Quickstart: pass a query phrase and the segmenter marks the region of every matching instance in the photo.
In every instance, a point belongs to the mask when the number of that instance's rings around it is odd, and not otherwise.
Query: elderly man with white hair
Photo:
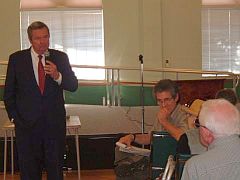
[[[234,105],[227,101],[223,99],[216,99],[214,100],[209,100],[203,103],[202,108],[199,115],[199,124],[195,124],[200,127],[200,140],[202,144],[208,148],[208,151],[200,155],[194,156],[187,161],[184,168],[183,174],[181,180],[208,180],[233,180],[240,179],[240,141],[239,137],[240,129],[240,121],[239,112]]]

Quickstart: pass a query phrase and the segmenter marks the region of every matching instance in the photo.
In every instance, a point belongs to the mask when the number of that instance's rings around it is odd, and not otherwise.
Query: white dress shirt
[[[39,60],[38,55],[40,55],[36,53],[32,47],[31,48],[31,54],[33,67],[35,78],[37,82],[38,86],[39,85],[38,70],[38,64]],[[59,85],[61,84],[62,80],[62,76],[60,72],[59,73],[59,78],[55,80],[58,84]],[[44,54],[40,54],[42,55],[42,59],[41,60],[44,67],[45,65],[45,56]]]

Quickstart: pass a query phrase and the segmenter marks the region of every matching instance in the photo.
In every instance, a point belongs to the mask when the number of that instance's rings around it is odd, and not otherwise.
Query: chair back
[[[161,132],[157,131],[153,131],[151,137],[151,169],[151,179],[155,179],[156,178],[162,173],[163,173],[167,163],[169,155],[171,155],[175,156],[176,152],[177,142],[168,132],[162,131]]]
[[[175,176],[175,180],[180,180],[181,178],[184,166],[187,160],[193,156],[194,155],[188,154],[177,154],[176,157],[176,161]]]

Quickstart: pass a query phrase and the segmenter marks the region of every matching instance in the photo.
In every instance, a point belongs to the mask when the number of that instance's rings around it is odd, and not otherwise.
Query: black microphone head
[[[141,53],[139,56],[139,60],[142,65],[143,63],[143,55]]]
[[[50,56],[50,52],[47,50],[44,52],[45,60],[49,60]]]

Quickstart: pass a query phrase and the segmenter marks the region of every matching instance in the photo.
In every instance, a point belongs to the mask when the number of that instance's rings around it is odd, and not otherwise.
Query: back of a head
[[[162,91],[167,91],[171,93],[172,97],[174,97],[175,98],[179,92],[178,86],[177,83],[169,79],[162,79],[164,80],[160,80],[154,87],[154,94],[164,92]]]
[[[224,99],[216,99],[212,100],[209,100],[203,103],[199,116],[199,120],[201,124],[205,126],[212,132],[215,137],[227,136],[240,133],[240,121],[239,112],[235,106],[228,101]]]
[[[237,97],[235,93],[232,89],[222,89],[220,90],[216,93],[216,94],[215,98],[218,99],[223,98],[221,99],[225,99],[227,100],[234,105],[236,105],[237,101]]]

